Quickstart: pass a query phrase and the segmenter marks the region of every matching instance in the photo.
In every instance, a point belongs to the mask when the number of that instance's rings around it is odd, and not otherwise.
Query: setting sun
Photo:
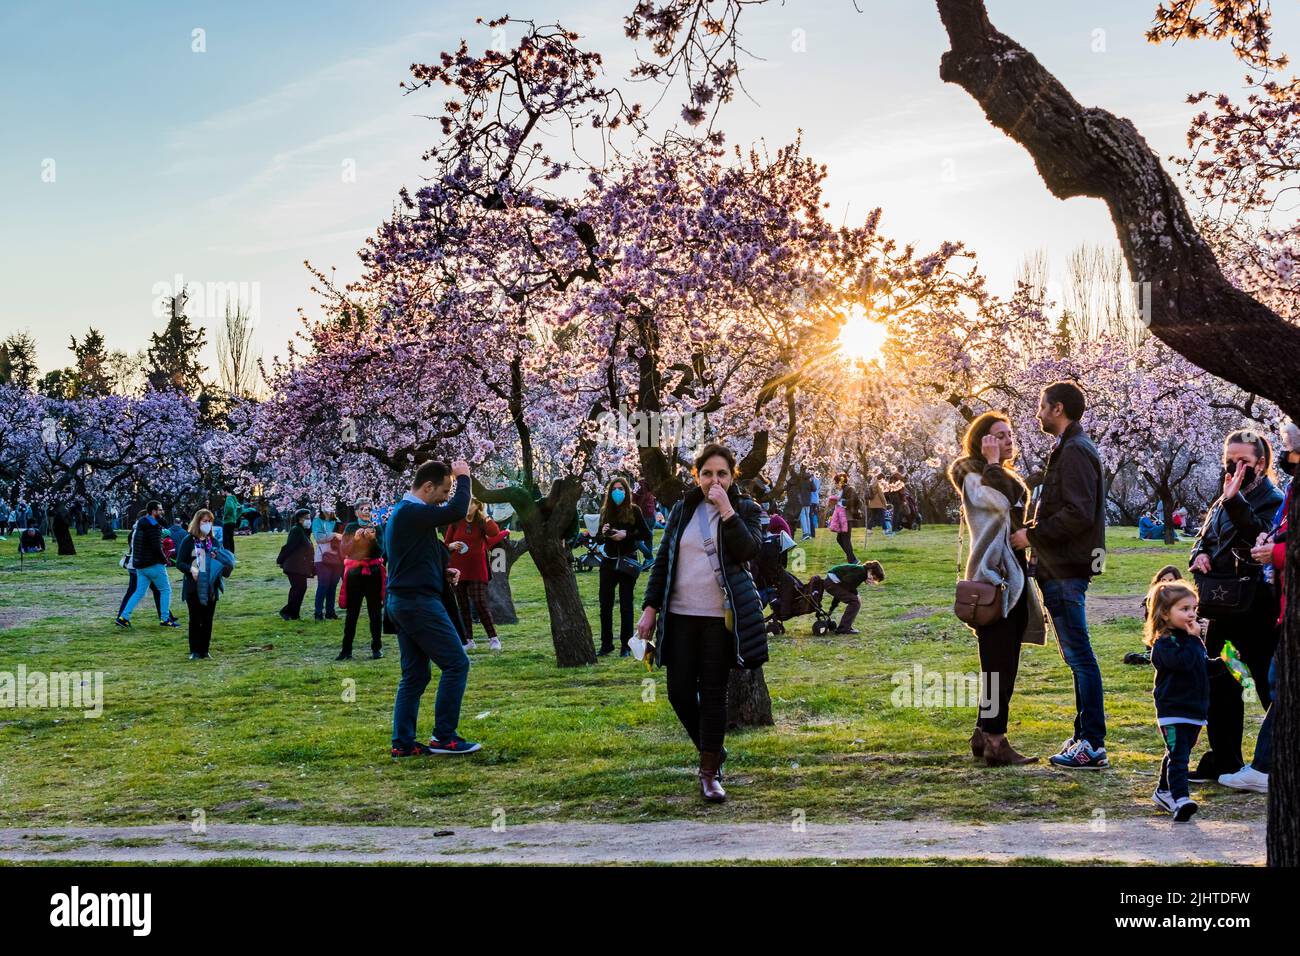
[[[855,308],[842,326],[837,339],[837,345],[842,354],[850,360],[868,363],[876,361],[883,362],[883,347],[887,334],[886,328],[881,324],[868,318],[860,308]]]

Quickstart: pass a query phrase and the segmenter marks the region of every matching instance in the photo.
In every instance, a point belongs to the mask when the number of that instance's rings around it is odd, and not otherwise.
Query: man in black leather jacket
[[[1072,736],[1049,762],[1066,769],[1106,769],[1109,764],[1104,745],[1106,730],[1102,679],[1087,627],[1085,596],[1090,579],[1102,571],[1105,554],[1105,491],[1100,456],[1079,423],[1086,406],[1083,393],[1074,383],[1061,381],[1042,389],[1038,418],[1042,431],[1059,437],[1050,455],[1032,522],[1011,537],[1013,548],[1032,547],[1045,607],[1052,617],[1062,658],[1071,669],[1074,684],[1076,712]]]

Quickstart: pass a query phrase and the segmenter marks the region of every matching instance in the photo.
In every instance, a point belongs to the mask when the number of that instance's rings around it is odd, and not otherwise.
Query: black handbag
[[[1231,617],[1247,613],[1254,603],[1256,590],[1262,579],[1262,566],[1254,563],[1242,563],[1234,554],[1234,571],[1230,573],[1211,572],[1207,573],[1193,572],[1199,599],[1198,603],[1199,613],[1204,617],[1211,620]]]
[[[641,570],[640,564],[630,557],[624,556],[614,560],[614,572],[621,577],[635,579],[639,574]]]

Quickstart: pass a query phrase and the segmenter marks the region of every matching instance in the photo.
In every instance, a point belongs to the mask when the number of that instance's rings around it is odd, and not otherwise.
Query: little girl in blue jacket
[[[1187,822],[1199,807],[1189,797],[1188,768],[1191,751],[1206,721],[1209,703],[1209,682],[1206,650],[1197,613],[1198,596],[1194,587],[1183,580],[1155,583],[1148,595],[1149,614],[1145,626],[1145,642],[1151,649],[1151,662],[1155,669],[1154,696],[1157,720],[1166,749],[1159,784],[1152,799],[1158,806],[1172,813],[1176,822]]]

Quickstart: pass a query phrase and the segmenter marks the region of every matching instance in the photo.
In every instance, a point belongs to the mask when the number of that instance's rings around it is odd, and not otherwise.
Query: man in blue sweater
[[[478,751],[481,745],[464,740],[456,732],[470,664],[444,602],[445,586],[457,573],[447,568],[448,552],[437,530],[465,518],[471,496],[469,465],[460,459],[451,463],[429,461],[418,467],[410,490],[391,512],[384,530],[384,550],[388,558],[387,610],[397,628],[401,667],[393,718],[392,756],[455,755]],[[441,674],[436,697],[434,733],[428,747],[416,740],[420,699],[431,679],[430,660],[439,666]]]

